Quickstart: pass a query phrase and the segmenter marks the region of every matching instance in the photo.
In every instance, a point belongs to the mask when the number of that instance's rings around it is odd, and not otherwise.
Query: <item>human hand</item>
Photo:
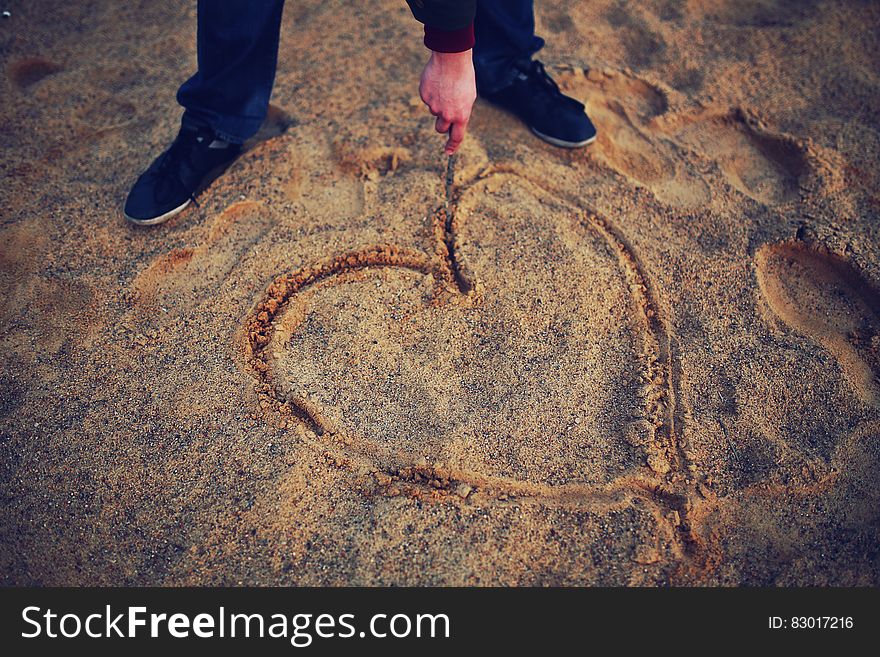
[[[451,155],[458,149],[464,138],[476,94],[475,75],[472,60],[472,50],[457,53],[433,52],[422,73],[419,90],[421,98],[428,107],[432,115],[437,117],[435,128],[440,134],[450,133],[444,150],[447,155]]]

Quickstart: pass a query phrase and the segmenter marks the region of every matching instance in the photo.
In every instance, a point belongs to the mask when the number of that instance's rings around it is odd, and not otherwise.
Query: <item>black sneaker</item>
[[[556,146],[571,148],[584,146],[593,142],[597,135],[596,129],[585,112],[585,106],[576,100],[563,94],[555,82],[546,72],[542,63],[537,60],[530,60],[516,65],[516,76],[511,84],[491,94],[481,94],[484,98],[516,115],[524,121],[538,137]]]
[[[182,127],[177,137],[168,150],[158,157],[138,179],[130,191],[124,206],[124,216],[131,222],[141,225],[155,225],[163,222],[180,212],[195,200],[195,195],[229,165],[241,151],[241,146],[218,139],[211,130]]]

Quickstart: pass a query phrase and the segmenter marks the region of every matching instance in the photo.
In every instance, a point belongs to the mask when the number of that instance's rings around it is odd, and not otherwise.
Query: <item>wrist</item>
[[[472,66],[472,49],[468,49],[460,52],[450,52],[432,51],[431,58],[435,64],[444,69],[457,70],[463,70]]]

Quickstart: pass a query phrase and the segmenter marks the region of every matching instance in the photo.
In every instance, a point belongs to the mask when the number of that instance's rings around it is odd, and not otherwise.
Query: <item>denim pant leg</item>
[[[543,47],[545,41],[535,35],[535,26],[533,0],[478,0],[475,22],[475,44],[473,54],[478,88],[483,93],[491,93],[502,88],[511,82],[514,76],[514,65],[517,61],[530,59],[532,55]]]
[[[197,41],[198,71],[179,88],[176,99],[185,108],[183,125],[210,126],[221,138],[239,144],[256,133],[266,116],[275,76],[283,0],[198,0],[198,36]]]

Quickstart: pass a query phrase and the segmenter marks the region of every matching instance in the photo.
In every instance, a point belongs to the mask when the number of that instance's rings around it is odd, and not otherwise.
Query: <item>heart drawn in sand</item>
[[[541,496],[580,495],[625,481],[647,481],[667,473],[676,459],[672,433],[667,339],[648,282],[626,242],[608,221],[573,207],[519,176],[495,172],[465,188],[449,214],[441,207],[432,218],[437,250],[432,254],[382,244],[343,254],[276,278],[247,320],[245,348],[265,406],[299,419],[327,445],[374,469],[380,482],[409,482],[427,486],[492,489],[498,494]]]

